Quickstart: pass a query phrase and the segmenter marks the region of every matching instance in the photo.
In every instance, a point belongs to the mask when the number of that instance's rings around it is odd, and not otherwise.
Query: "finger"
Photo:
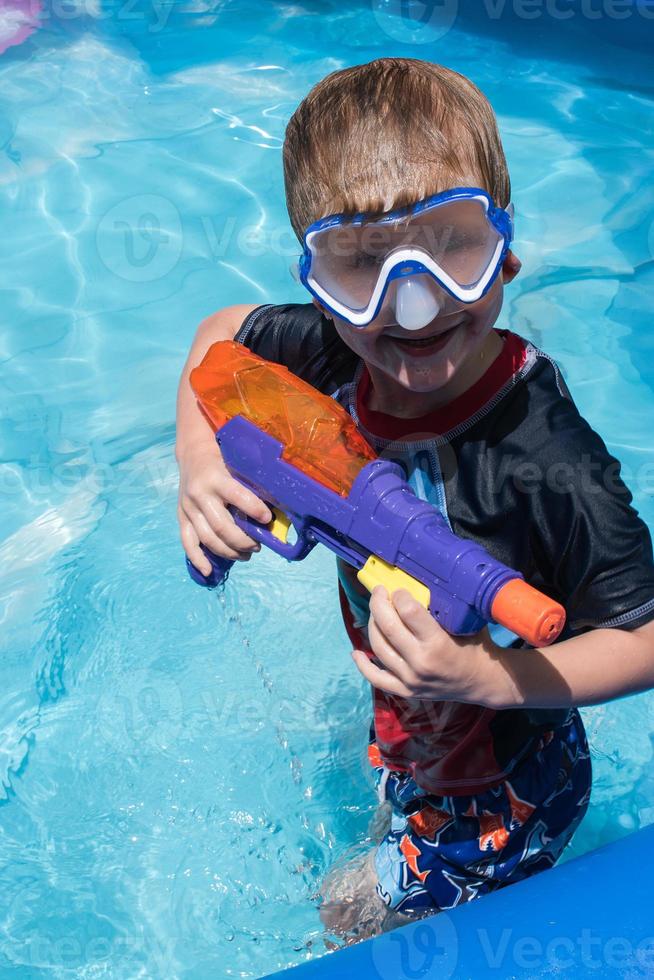
[[[393,593],[392,602],[400,620],[405,628],[410,631],[418,641],[422,642],[432,639],[442,628],[435,620],[427,609],[423,606],[405,589],[400,589]]]
[[[180,525],[180,534],[185,554],[198,571],[205,576],[211,575],[212,570],[212,566],[207,557],[200,547],[199,540],[192,524],[186,518]]]
[[[390,645],[404,655],[410,656],[415,650],[415,636],[405,624],[399,615],[384,586],[376,586],[372,593],[370,603],[370,609],[371,615],[381,632]]]
[[[248,559],[252,553],[250,549],[246,550],[237,547],[233,547],[229,535],[221,530],[219,536],[210,526],[202,513],[198,512],[192,516],[192,522],[199,539],[201,543],[216,555],[234,560],[243,561]]]
[[[361,673],[374,687],[387,693],[406,698],[414,697],[413,693],[407,688],[405,684],[390,672],[379,668],[371,662],[364,652],[357,650],[352,650],[352,657],[357,667]]]
[[[204,501],[204,506],[198,511],[210,530],[214,534],[229,547],[240,553],[249,553],[260,550],[260,545],[236,524],[232,515],[218,500],[207,497]],[[203,543],[207,543],[202,537]]]
[[[274,518],[268,506],[262,500],[236,480],[231,477],[222,489],[224,501],[236,507],[247,516],[263,524],[268,524]]]
[[[408,684],[413,674],[402,654],[395,649],[379,629],[375,620],[371,618],[368,625],[369,638],[374,654],[387,670],[397,677],[402,683]]]

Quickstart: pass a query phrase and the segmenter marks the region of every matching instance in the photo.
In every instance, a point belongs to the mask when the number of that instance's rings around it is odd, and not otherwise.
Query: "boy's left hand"
[[[406,590],[396,590],[391,598],[384,587],[376,586],[371,595],[368,634],[372,650],[382,667],[372,662],[364,651],[354,650],[352,655],[357,667],[373,686],[393,695],[426,700],[448,700],[484,704],[485,680],[498,650],[485,629],[476,635],[459,637],[448,634]]]

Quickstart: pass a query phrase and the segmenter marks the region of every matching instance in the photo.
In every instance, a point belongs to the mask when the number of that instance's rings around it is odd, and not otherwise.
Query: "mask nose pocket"
[[[420,330],[428,324],[437,316],[441,309],[441,303],[428,282],[425,276],[410,276],[397,281],[394,301],[395,315],[398,325],[407,330]]]

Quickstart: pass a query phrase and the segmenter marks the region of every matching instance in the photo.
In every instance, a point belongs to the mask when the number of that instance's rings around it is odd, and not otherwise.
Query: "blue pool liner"
[[[650,874],[654,849],[654,825],[559,866],[452,910],[336,952],[273,976],[296,980],[414,980],[433,977],[442,980],[478,980],[485,977],[518,978],[641,978],[654,977],[654,917]]]

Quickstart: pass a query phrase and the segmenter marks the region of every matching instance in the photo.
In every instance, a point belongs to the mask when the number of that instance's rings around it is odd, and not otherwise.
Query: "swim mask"
[[[313,223],[304,236],[304,250],[297,267],[297,278],[326,308],[356,327],[364,328],[376,318],[385,302],[393,303],[396,322],[406,330],[419,330],[433,320],[442,308],[443,291],[462,304],[475,303],[490,289],[500,270],[513,238],[513,205],[505,209],[496,207],[491,197],[483,189],[462,187],[431,196],[408,207],[383,214],[331,215]]]

